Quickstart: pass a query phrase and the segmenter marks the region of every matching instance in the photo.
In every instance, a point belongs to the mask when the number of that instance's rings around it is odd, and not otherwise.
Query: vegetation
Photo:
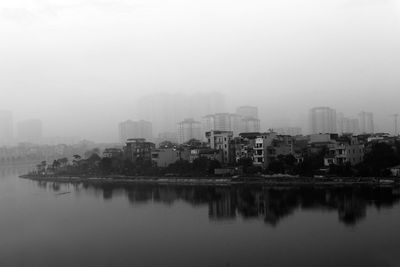
[[[179,176],[204,176],[213,175],[216,168],[220,168],[221,165],[218,161],[205,158],[201,158],[195,159],[192,163],[182,160],[176,162],[165,168],[160,168],[148,161],[139,158],[135,161],[132,161],[123,157],[123,156],[111,158],[105,157],[101,158],[98,154],[92,151],[94,153],[85,153],[85,155],[91,155],[87,158],[83,158],[79,155],[74,155],[71,163],[65,158],[54,160],[50,166],[44,161],[37,165],[37,171],[40,173],[53,173],[57,175],[77,175],[82,176],[82,174],[89,176],[100,175],[115,175],[138,176],[174,175]]]
[[[400,164],[400,146],[397,141],[394,147],[385,143],[378,143],[372,146],[371,151],[365,155],[364,162],[357,166],[358,173],[362,176],[390,176],[389,168],[394,166]]]
[[[135,161],[128,160],[123,155],[111,158],[106,157],[100,158],[98,149],[94,149],[84,153],[84,158],[77,154],[74,154],[70,162],[66,157],[55,160],[49,165],[44,161],[37,165],[37,170],[39,173],[50,172],[60,175],[80,175],[84,174],[89,176],[100,175],[151,176],[179,176],[198,177],[214,175],[215,169],[222,167],[220,162],[203,157],[198,158],[191,162],[180,160],[172,164],[165,168],[159,168],[149,161],[139,158]],[[396,142],[394,146],[384,143],[376,143],[369,148],[362,163],[356,166],[352,166],[349,162],[343,165],[332,165],[328,167],[324,166],[324,157],[327,152],[323,149],[318,153],[305,156],[299,164],[293,155],[279,155],[270,162],[267,169],[263,170],[259,167],[254,166],[251,158],[240,158],[237,163],[231,165],[230,167],[236,167],[241,170],[244,175],[254,175],[263,172],[269,174],[284,174],[306,176],[311,176],[321,174],[330,176],[349,177],[353,176],[376,177],[383,177],[390,176],[390,167],[400,164],[400,143]],[[161,146],[171,148],[177,145],[170,142],[164,142]],[[195,143],[196,139],[191,141]]]

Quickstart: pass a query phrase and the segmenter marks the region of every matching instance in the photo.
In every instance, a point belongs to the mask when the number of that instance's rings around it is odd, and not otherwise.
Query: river
[[[264,266],[352,266],[375,267],[400,266],[400,204],[400,189],[388,187],[311,187],[207,186],[117,185],[61,184],[50,182],[40,182],[17,178],[29,170],[29,166],[2,166],[0,172],[0,266],[167,266],[175,267],[208,266],[223,267],[247,266],[251,267]]]

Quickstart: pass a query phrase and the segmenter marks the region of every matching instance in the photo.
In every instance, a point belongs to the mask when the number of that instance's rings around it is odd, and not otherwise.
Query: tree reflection
[[[102,196],[106,201],[117,195],[124,194],[132,205],[143,204],[150,202],[163,203],[170,206],[176,201],[184,201],[194,206],[201,205],[208,205],[208,215],[211,220],[234,220],[239,216],[245,219],[255,218],[262,220],[268,225],[275,226],[279,224],[281,220],[289,216],[299,209],[306,210],[325,210],[337,212],[339,221],[349,226],[353,226],[366,217],[368,207],[374,207],[378,209],[389,208],[398,203],[400,198],[400,188],[390,187],[356,186],[252,186],[200,186],[166,185],[136,184],[117,185],[109,184],[93,184],[85,183],[80,187],[74,184],[74,187],[89,191],[94,190],[96,196]],[[53,184],[52,189],[56,191],[60,189]],[[39,187],[45,187],[45,183],[39,182]]]

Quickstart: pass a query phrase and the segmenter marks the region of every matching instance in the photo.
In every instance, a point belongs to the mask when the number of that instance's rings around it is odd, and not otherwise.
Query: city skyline
[[[388,124],[387,131],[380,131],[379,122],[377,123],[373,112],[360,111],[355,114],[349,115],[328,107],[319,107],[308,109],[309,115],[298,121],[291,121],[291,123],[286,123],[284,119],[282,123],[274,126],[274,123],[267,124],[259,119],[248,117],[246,118],[242,116],[238,119],[235,118],[238,114],[240,108],[255,108],[254,114],[262,118],[264,114],[259,114],[260,107],[247,105],[232,107],[233,113],[225,112],[218,113],[201,116],[201,112],[197,112],[198,116],[197,121],[202,123],[201,131],[203,139],[205,131],[212,130],[232,130],[236,135],[241,132],[265,132],[271,129],[283,133],[297,133],[308,134],[326,132],[325,130],[319,131],[313,131],[310,117],[310,113],[313,109],[328,108],[335,111],[334,123],[332,125],[331,132],[340,133],[350,133],[357,134],[379,132],[394,134],[395,130],[393,115],[386,118]],[[117,142],[122,139],[120,132],[115,133],[115,125],[121,122],[113,122],[113,130],[115,138],[90,138],[90,136],[82,136],[77,139],[78,134],[67,136],[51,136],[46,133],[44,124],[42,120],[38,119],[15,120],[14,112],[3,110],[3,114],[9,114],[11,117],[11,139],[6,143],[15,142],[30,142],[35,139],[19,133],[20,124],[25,122],[40,121],[39,129],[35,131],[40,133],[40,138],[36,137],[36,143],[54,143],[58,140],[75,140],[84,139],[93,140],[97,142]],[[180,121],[172,122],[175,120],[170,120],[170,127],[166,127],[171,131],[160,129],[150,135],[133,134],[132,137],[138,136],[139,137],[143,136],[150,140],[156,139],[159,134],[172,133],[177,136],[173,138],[158,138],[158,140],[171,140],[179,137],[179,133],[176,128]],[[229,116],[229,121],[227,125],[208,127],[207,128],[205,118],[210,117],[214,126],[215,116],[220,119],[225,115]],[[241,121],[252,120],[259,121],[253,126],[247,129]],[[189,117],[182,112],[179,117]],[[224,103],[225,103],[223,95],[218,94]],[[218,124],[226,122],[218,120]],[[142,118],[136,121],[144,121]],[[139,116],[135,115],[133,117],[139,118]],[[153,121],[148,122],[154,125]],[[300,121],[307,122],[301,124]],[[172,102],[171,106],[175,106]],[[212,110],[220,110],[215,108]],[[193,112],[188,114],[194,114]]]
[[[220,110],[206,113],[233,112],[237,106],[248,104],[258,106],[262,125],[273,127],[300,126],[306,129],[308,109],[317,106],[330,106],[353,118],[362,110],[373,112],[379,131],[391,132],[393,123],[390,115],[400,112],[396,109],[400,79],[397,73],[400,57],[398,50],[400,43],[400,6],[397,1],[343,0],[328,2],[306,0],[299,4],[296,0],[278,1],[265,1],[251,0],[251,4],[238,1],[202,1],[196,5],[192,2],[149,0],[139,4],[124,0],[73,0],[74,5],[65,0],[41,1],[5,0],[0,3],[0,30],[3,34],[3,40],[0,44],[2,97],[0,101],[0,109],[13,110],[16,121],[39,117],[45,126],[45,134],[49,136],[74,135],[99,141],[116,140],[115,123],[129,118],[153,121],[155,132],[159,132],[158,127],[164,128],[148,110],[139,113],[137,105],[142,99],[156,95],[190,95],[216,92],[225,95],[225,107]],[[175,131],[175,125],[171,125],[164,131]],[[200,118],[187,113],[186,117]],[[175,123],[181,121],[184,117],[175,119]]]

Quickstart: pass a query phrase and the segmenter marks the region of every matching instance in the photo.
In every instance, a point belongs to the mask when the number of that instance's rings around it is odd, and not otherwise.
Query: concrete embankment
[[[223,185],[246,184],[273,185],[283,185],[287,186],[306,185],[324,185],[328,186],[347,185],[365,185],[378,186],[376,185],[395,186],[400,185],[399,179],[395,178],[387,178],[367,177],[357,178],[353,177],[343,178],[324,178],[302,177],[272,177],[240,177],[236,178],[228,177],[220,178],[222,177],[158,177],[136,176],[117,176],[95,177],[65,176],[52,176],[30,175],[22,175],[21,178],[23,178],[38,181],[43,181],[65,183],[78,183],[129,184],[139,183],[154,184],[171,184],[210,185]]]

